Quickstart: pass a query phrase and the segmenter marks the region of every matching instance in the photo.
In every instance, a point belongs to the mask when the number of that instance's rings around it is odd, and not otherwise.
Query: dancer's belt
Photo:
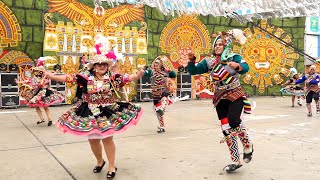
[[[239,81],[240,80],[237,80],[227,85],[219,85],[217,82],[215,85],[216,90],[220,91],[224,90],[228,90],[235,89],[235,88],[240,86],[241,85]]]
[[[89,103],[90,104],[101,104],[99,105],[104,104],[102,105],[109,104],[115,102],[114,98],[112,97],[110,97],[106,95],[95,94],[91,95],[87,94],[84,94],[82,97],[84,101]]]

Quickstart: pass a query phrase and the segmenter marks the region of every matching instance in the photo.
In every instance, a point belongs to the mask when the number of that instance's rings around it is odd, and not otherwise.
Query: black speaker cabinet
[[[182,98],[188,95],[189,95],[189,99],[191,99],[192,95],[192,89],[190,88],[186,89],[177,89],[177,95],[175,96]]]
[[[11,108],[20,106],[20,98],[19,94],[10,94],[12,95],[7,94],[3,95],[2,93],[1,98],[1,107],[4,108]]]
[[[51,88],[56,90],[60,92],[60,91],[63,92],[61,91],[65,92],[66,88],[65,83],[54,81],[51,80],[50,88],[51,86]]]
[[[52,80],[51,79],[50,86],[51,88],[56,90],[60,92],[60,91],[63,92],[61,91],[65,92],[66,88],[66,87],[65,83]],[[57,75],[65,75],[62,73],[58,73],[60,74],[54,74]]]
[[[151,89],[141,89],[139,90],[138,88],[137,95],[137,100],[140,101],[152,101],[152,98]]]
[[[15,83],[15,79],[18,79],[18,73],[0,73],[0,86],[1,84],[0,93],[3,94],[11,94],[19,92],[18,87],[19,86]]]
[[[189,88],[187,89],[192,88],[192,76],[188,73],[181,73],[177,74],[177,86],[178,90],[179,88],[183,89],[187,88]]]
[[[150,77],[146,76],[142,76],[139,80],[137,84],[138,87],[136,88],[141,89],[150,89],[151,87],[151,81]]]

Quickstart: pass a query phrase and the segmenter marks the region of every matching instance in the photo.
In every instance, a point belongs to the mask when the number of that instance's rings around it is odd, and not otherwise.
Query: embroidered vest
[[[84,94],[83,97],[84,100],[89,103],[96,104],[101,104],[112,103],[114,100],[112,90],[110,77],[107,75],[105,75],[103,81],[99,81],[95,80],[94,76],[90,76],[88,77],[87,86],[87,90],[88,94]]]
[[[239,76],[238,76],[237,72],[230,67],[231,66],[225,65],[225,66],[221,64],[221,63],[218,59],[212,60],[214,59],[209,60],[205,59],[210,63],[211,67],[210,77],[213,82],[214,82],[216,91],[221,91],[234,89],[240,86]]]
[[[167,89],[167,82],[166,78],[168,75],[168,73],[162,72],[152,71],[152,74],[150,78],[151,79],[151,83],[152,95],[155,97],[160,97],[163,91]]]
[[[213,99],[213,103],[216,107],[218,103],[219,103],[221,99],[227,99],[233,102],[234,101],[240,98],[242,98],[244,103],[244,112],[248,114],[252,113],[251,112],[251,105],[247,98],[246,97],[239,80],[239,76],[237,72],[229,66],[227,65],[224,66],[219,59],[206,58],[208,69],[211,69],[210,76],[211,80],[214,82],[215,86],[215,95]]]

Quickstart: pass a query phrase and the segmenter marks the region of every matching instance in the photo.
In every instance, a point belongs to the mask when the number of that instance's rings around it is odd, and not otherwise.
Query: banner
[[[312,17],[307,17],[306,20],[306,26],[305,31],[306,29],[306,34],[311,34],[320,35],[319,17],[315,16],[310,16]]]

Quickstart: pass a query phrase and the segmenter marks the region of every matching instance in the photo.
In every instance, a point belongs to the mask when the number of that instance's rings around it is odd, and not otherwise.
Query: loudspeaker
[[[11,72],[15,72],[17,73],[19,68],[18,65],[14,64],[9,64],[1,63],[0,66],[0,71],[7,72],[7,73]]]
[[[7,69],[7,65],[3,63],[1,63],[0,66],[0,71],[6,71]]]
[[[181,73],[177,74],[177,89],[193,88],[192,87],[192,78],[190,74],[188,73]]]
[[[10,107],[16,107],[20,106],[20,98],[19,94],[10,94],[12,95],[4,94],[6,95],[1,95],[1,100],[0,98],[1,103],[1,107],[5,107],[3,108]]]
[[[17,73],[18,69],[18,65],[14,64],[9,64],[8,69],[10,71],[16,71]]]
[[[181,98],[186,96],[189,95],[189,100],[192,96],[192,89],[190,88],[186,89],[177,89],[177,95],[175,96],[180,97],[181,97]]]
[[[138,91],[140,89],[150,89],[151,87],[151,78],[147,76],[143,76],[138,80],[137,87]]]
[[[51,80],[50,86],[51,88],[56,90],[60,92],[61,91],[65,92],[66,88],[65,83],[55,81]]]
[[[140,101],[152,101],[152,98],[151,89],[141,89],[137,91],[137,100]]]
[[[18,87],[18,86],[15,81],[15,79],[18,79],[18,73],[0,73],[0,86],[1,84],[0,93],[3,94],[8,94],[17,93],[19,92]]]
[[[137,87],[137,101],[152,101],[151,86],[151,78],[147,76],[143,76],[138,80]]]

